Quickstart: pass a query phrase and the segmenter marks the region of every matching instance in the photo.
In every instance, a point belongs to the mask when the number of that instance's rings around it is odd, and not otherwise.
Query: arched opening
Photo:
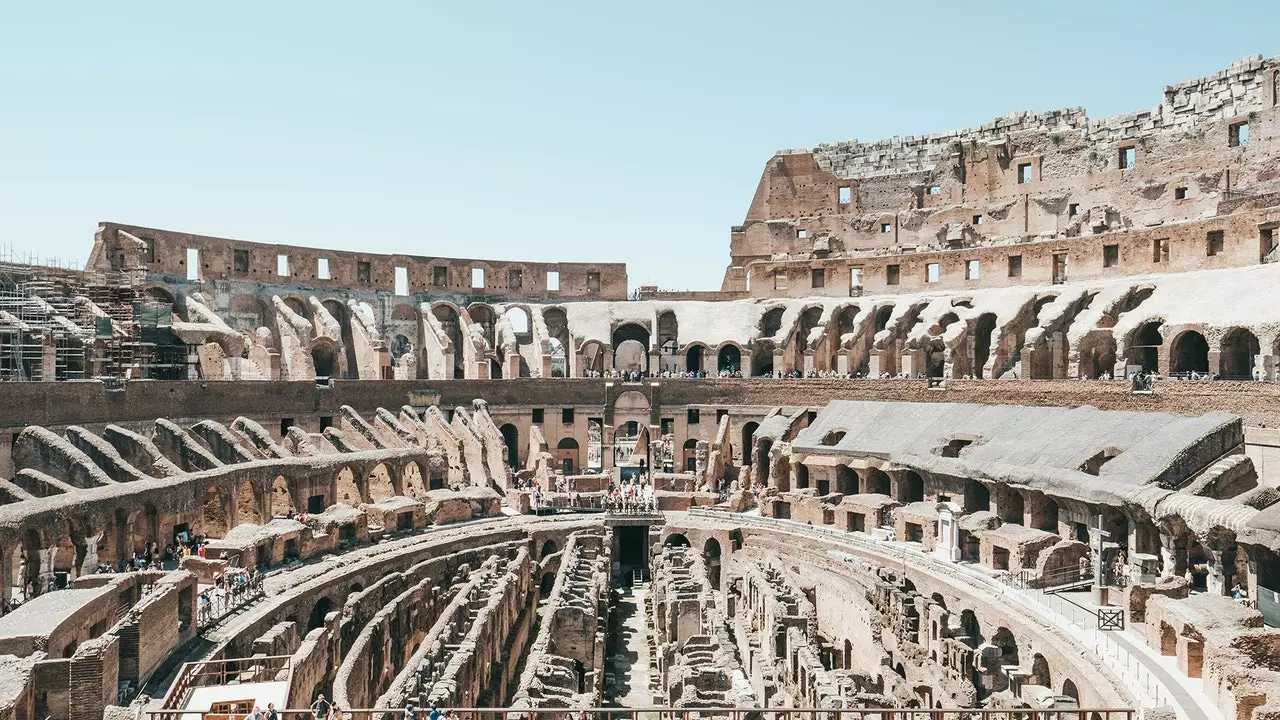
[[[311,352],[316,378],[325,378],[332,377],[335,373],[337,366],[337,357],[334,347],[330,344],[326,342],[313,345]]]
[[[720,590],[721,551],[721,547],[718,541],[713,538],[709,538],[704,545],[703,557],[710,585],[713,590]]]
[[[1251,379],[1253,375],[1254,361],[1255,357],[1260,354],[1260,343],[1257,337],[1252,332],[1245,328],[1233,328],[1222,338],[1219,365],[1219,373],[1221,377],[1235,379]]]
[[[326,596],[322,596],[315,604],[310,614],[307,628],[307,632],[323,626],[327,615],[333,610],[333,602]]]
[[[564,310],[556,307],[543,310],[543,316],[548,336],[552,360],[551,377],[567,377],[569,374],[567,349],[570,341],[567,325],[567,316]]]
[[[650,343],[650,335],[648,330],[636,323],[625,323],[614,330],[612,337],[612,342],[614,350],[614,369],[625,372],[648,372],[648,350]]]
[[[739,372],[741,369],[741,350],[735,345],[730,344],[724,346],[719,350],[717,360],[717,368],[718,372]]]
[[[682,447],[683,457],[682,466],[686,472],[696,472],[696,454],[697,440],[691,438],[686,441]]]
[[[247,523],[262,524],[262,519],[259,509],[259,504],[256,491],[252,483],[246,480],[238,486],[236,493],[236,524]]]
[[[688,348],[686,355],[686,366],[685,368],[687,372],[700,372],[702,369],[704,347],[700,345],[695,345]]]
[[[582,344],[581,348],[582,360],[582,366],[580,370],[583,376],[588,376],[592,374],[600,374],[604,372],[604,355],[603,346],[598,341],[589,341]]]
[[[1001,664],[1007,666],[1011,665],[1015,666],[1019,664],[1018,646],[1012,632],[1007,627],[999,627],[990,642],[1001,650]]]
[[[1096,331],[1087,335],[1080,341],[1079,360],[1079,376],[1088,379],[1096,379],[1103,378],[1114,371],[1116,363],[1116,342],[1114,337],[1110,332],[1102,331]]]
[[[506,318],[518,340],[523,342],[528,340],[527,336],[530,334],[530,319],[528,313],[521,307],[509,307],[504,313]]]
[[[1051,499],[1046,499],[1042,507],[1042,512],[1038,529],[1046,532],[1059,533],[1059,507],[1055,500]]]
[[[349,378],[358,377],[358,370],[355,345],[351,327],[350,314],[347,305],[342,301],[335,299],[329,299],[320,303],[339,325],[342,345],[345,349],[345,375]],[[335,372],[340,368],[334,367]]]
[[[753,421],[744,424],[741,430],[741,452],[743,465],[749,466],[753,463],[752,454],[752,446],[754,434],[760,425]]]
[[[364,497],[356,481],[354,473],[349,467],[343,467],[339,472],[336,483],[336,501],[353,507],[357,507],[364,502]]]
[[[580,466],[580,450],[578,441],[571,437],[561,438],[557,445],[557,457],[562,471],[564,475],[571,475],[575,473]]]
[[[1171,373],[1177,374],[1194,372],[1199,373],[1207,373],[1209,368],[1208,361],[1208,344],[1203,335],[1195,331],[1184,331],[1175,338],[1171,347],[1172,358],[1171,363]]]
[[[849,495],[858,493],[857,482],[857,475],[854,470],[847,466],[841,465],[836,469],[836,493]]]
[[[1141,365],[1144,372],[1151,373],[1158,372],[1159,366],[1159,349],[1163,344],[1164,340],[1161,331],[1163,321],[1155,320],[1141,324],[1133,335],[1133,340],[1127,352],[1127,363]]]
[[[974,328],[973,376],[980,379],[984,377],[984,369],[990,355],[992,337],[996,328],[997,319],[995,313],[984,313],[979,316]]]
[[[227,509],[224,505],[220,490],[214,485],[205,490],[202,506],[202,522],[201,527],[202,533],[211,538],[221,538],[225,536],[228,529],[227,520]]]
[[[404,465],[402,470],[401,487],[404,495],[415,498],[420,498],[426,496],[427,490],[421,469],[417,461],[410,461]]]
[[[1061,692],[1062,696],[1070,697],[1078,703],[1079,701],[1079,693],[1076,684],[1069,678],[1064,680]]]
[[[519,436],[518,429],[513,425],[508,423],[501,426],[500,430],[507,452],[507,464],[514,470],[520,469],[519,448]]]
[[[664,547],[689,547],[690,543],[685,535],[678,533],[673,533],[666,538],[664,542]]]
[[[852,644],[847,638],[844,642],[844,658],[843,667],[847,669],[852,667]]]
[[[796,489],[806,489],[810,486],[809,479],[809,469],[802,462],[795,465],[796,473]]]
[[[385,502],[396,494],[388,468],[384,463],[378,463],[368,471],[364,485],[370,502],[377,503]]]
[[[444,334],[449,340],[453,350],[453,368],[445,370],[451,372],[454,379],[461,379],[465,377],[464,360],[460,318],[456,309],[448,303],[438,303],[431,307],[432,314],[440,324]]]
[[[916,471],[907,471],[900,476],[899,485],[899,502],[906,503],[919,502],[924,500],[924,485],[922,477]]]
[[[554,587],[555,573],[545,572],[541,576],[539,590],[539,595],[541,599],[546,599],[550,597]]]
[[[554,540],[548,539],[542,544],[539,555],[539,560],[543,560],[554,554],[558,551],[558,547]]]
[[[1043,655],[1036,653],[1033,658],[1031,674],[1028,680],[1029,684],[1049,688],[1053,688],[1050,670],[1047,660]]]
[[[754,463],[757,468],[756,472],[762,481],[766,480],[770,469],[770,455],[773,441],[767,437],[762,439],[755,449],[755,459]]]
[[[964,496],[964,510],[968,512],[985,511],[990,509],[989,489],[979,481],[971,480],[966,484]]]
[[[271,513],[273,517],[291,517],[296,515],[297,511],[287,479],[281,475],[277,475],[273,482],[271,494]]]
[[[759,327],[763,338],[774,338],[781,328],[781,324],[784,308],[780,307],[775,307],[768,310],[762,315]]]
[[[768,340],[757,340],[752,344],[751,357],[751,371],[753,375],[758,377],[774,375],[773,355],[775,348],[774,343]]]
[[[402,334],[397,334],[393,338],[389,348],[393,364],[398,364],[401,357],[405,356],[413,351],[413,344],[408,337]]]
[[[890,495],[891,491],[891,481],[888,475],[884,472],[876,468],[868,468],[866,475],[866,492],[886,495]]]
[[[1001,518],[1005,523],[1019,524],[1023,524],[1024,516],[1024,501],[1022,495],[1014,490],[1010,489],[1006,492],[1001,509]]]

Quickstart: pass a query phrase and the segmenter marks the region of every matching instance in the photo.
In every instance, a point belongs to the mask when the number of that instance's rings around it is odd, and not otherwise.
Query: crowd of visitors
[[[605,502],[606,508],[609,512],[621,514],[650,514],[656,512],[657,506],[653,486],[647,474],[640,474],[630,479],[612,483]]]
[[[233,569],[216,577],[213,586],[201,592],[199,597],[198,624],[204,626],[212,623],[249,600],[257,598],[263,594],[263,574],[257,571],[250,572],[238,569]]]

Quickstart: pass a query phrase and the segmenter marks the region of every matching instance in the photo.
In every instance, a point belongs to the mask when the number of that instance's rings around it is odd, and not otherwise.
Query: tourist
[[[440,720],[441,714],[433,703],[427,720]]]
[[[265,720],[279,720],[279,715],[274,703],[269,703],[267,709]]]
[[[411,700],[406,703],[404,710],[404,720],[417,720],[415,703]]]
[[[264,720],[260,707],[255,705],[252,710],[245,718],[245,720]]]
[[[324,720],[329,718],[332,706],[326,699],[323,693],[317,696],[316,701],[310,706],[314,720]]]

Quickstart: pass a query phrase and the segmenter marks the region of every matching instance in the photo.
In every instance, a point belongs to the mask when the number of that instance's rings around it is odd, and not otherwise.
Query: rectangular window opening
[[[1008,277],[1013,278],[1021,277],[1022,273],[1022,255],[1012,255],[1008,257]]]
[[[1079,203],[1071,203],[1068,207],[1068,217],[1076,217],[1079,213]]]
[[[520,290],[523,286],[523,274],[522,269],[516,268],[508,270],[508,288],[514,290]]]
[[[932,196],[936,196],[941,195],[941,187],[937,185],[933,185],[928,188],[928,194]]]
[[[1153,262],[1157,263],[1168,262],[1169,258],[1169,243],[1168,239],[1155,239],[1153,242]]]
[[[601,276],[599,272],[588,272],[587,277],[587,289],[588,293],[599,293],[601,288]]]
[[[894,264],[886,266],[886,285],[899,285],[900,281],[900,265]]]
[[[317,258],[317,279],[326,280],[332,279],[330,269],[329,260],[326,258]]]
[[[1136,153],[1137,151],[1135,146],[1128,146],[1130,147],[1119,148],[1118,163],[1120,169],[1129,169],[1136,166]]]
[[[1214,256],[1224,252],[1225,242],[1225,233],[1221,230],[1210,231],[1207,235],[1207,256]]]
[[[1175,188],[1175,192],[1174,196],[1176,200],[1182,200],[1187,199],[1188,195],[1188,187],[1179,187]]]
[[[1032,167],[1031,163],[1023,163],[1018,165],[1017,170],[1017,180],[1018,184],[1027,184],[1032,182]]]
[[[966,279],[971,281],[980,279],[980,260],[969,260],[966,264]]]
[[[448,268],[445,266],[432,266],[432,285],[436,287],[447,287],[448,283]]]
[[[1065,253],[1056,253],[1052,255],[1052,279],[1055,284],[1065,283],[1067,281],[1068,261],[1068,255]]]
[[[574,424],[575,413],[574,408],[562,408],[562,415],[561,424],[570,425]]]
[[[1229,147],[1244,147],[1248,146],[1250,137],[1250,124],[1246,122],[1230,124],[1229,129]]]
[[[544,413],[544,409],[540,408],[536,408],[531,410],[531,422],[536,423],[543,423],[545,415]]]
[[[807,238],[807,229],[796,229],[796,238],[802,240]]]
[[[357,261],[357,282],[364,284],[371,284],[371,263],[366,261]]]
[[[940,267],[939,263],[928,263],[926,266],[926,283],[935,283],[939,281],[940,277]]]
[[[485,272],[483,268],[472,267],[471,270],[471,289],[483,289],[485,286]]]
[[[1104,268],[1114,267],[1119,264],[1119,244],[1109,244],[1103,246],[1103,264]]]
[[[394,272],[394,294],[397,296],[407,296],[409,293],[409,286],[408,271],[406,267],[395,267]]]
[[[811,288],[821,288],[825,287],[825,273],[824,269],[811,269]]]
[[[863,267],[852,267],[850,270],[850,285],[851,289],[861,289],[862,285],[862,279]]]
[[[329,415],[320,416],[319,421],[320,431],[322,432],[326,429],[333,426],[333,416]]]
[[[687,410],[687,424],[700,424],[700,410],[695,408]]]
[[[984,221],[984,216],[980,214],[972,216],[972,225],[982,225]]]
[[[838,188],[838,203],[841,205],[847,205],[851,203],[852,199],[852,191],[850,186],[843,186]]]
[[[887,234],[892,232],[892,225],[889,223],[881,223],[881,234]]]
[[[246,249],[236,249],[234,252],[234,271],[239,274],[244,274],[249,272],[249,251]]]
[[[282,438],[286,436],[289,429],[294,426],[294,418],[281,418],[279,426],[280,426],[280,437]]]
[[[546,289],[551,292],[558,292],[560,289],[560,273],[557,271],[548,271],[546,278]]]
[[[277,256],[277,275],[281,277],[286,277],[290,276],[289,257],[290,256],[281,254]]]
[[[201,276],[200,271],[200,264],[199,250],[195,248],[187,248],[186,253],[186,280],[199,281]]]

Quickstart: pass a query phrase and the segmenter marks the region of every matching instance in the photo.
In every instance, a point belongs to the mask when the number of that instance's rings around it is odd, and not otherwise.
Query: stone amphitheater
[[[743,223],[730,229],[730,260],[718,292],[628,291],[626,266],[379,255],[242,241],[103,222],[82,271],[0,264],[0,685],[0,720],[239,720],[259,707],[302,718],[330,704],[359,720],[454,708],[456,716],[825,716],[869,709],[960,716],[1273,720],[1280,714],[1280,282],[1280,59],[1256,56],[1211,76],[1169,86],[1151,110],[1093,121],[1080,108],[1008,115],[970,130],[780,152],[768,161]]]

